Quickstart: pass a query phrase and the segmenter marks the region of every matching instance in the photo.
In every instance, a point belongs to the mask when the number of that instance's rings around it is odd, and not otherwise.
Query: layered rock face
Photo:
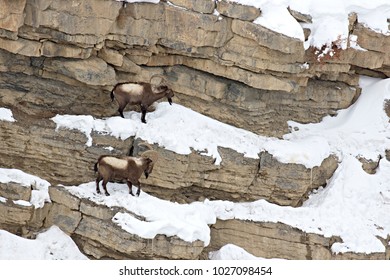
[[[100,154],[139,154],[138,139],[130,138],[123,140],[96,133],[92,135],[92,146],[86,146],[86,137],[81,131],[58,129],[50,118],[58,114],[92,115],[97,118],[116,115],[116,104],[110,102],[109,93],[116,83],[148,81],[153,74],[161,74],[166,77],[175,92],[174,101],[217,120],[266,136],[280,137],[289,131],[287,121],[293,120],[301,123],[316,122],[340,109],[349,107],[359,97],[358,75],[362,73],[377,77],[390,77],[389,36],[383,36],[366,28],[352,15],[350,19],[350,35],[357,35],[358,43],[366,51],[351,48],[339,51],[334,57],[318,58],[313,47],[305,50],[302,41],[275,32],[251,22],[262,13],[258,9],[228,2],[171,0],[172,5],[162,1],[158,4],[144,3],[126,4],[109,0],[66,1],[54,0],[0,0],[0,107],[6,107],[12,110],[17,121],[13,123],[0,121],[0,163],[1,167],[18,168],[46,179],[53,184],[72,185],[94,180],[93,165]],[[150,178],[142,181],[145,191],[164,199],[180,202],[191,202],[206,198],[236,201],[251,201],[263,198],[278,205],[300,206],[311,190],[325,185],[337,167],[338,159],[332,156],[324,159],[321,165],[311,169],[299,164],[281,163],[266,151],[261,152],[258,159],[247,158],[233,150],[219,147],[222,163],[216,166],[213,159],[195,151],[188,155],[180,155],[160,147],[154,146],[161,156]],[[218,221],[212,231],[212,242],[206,251],[201,243],[189,244],[179,239],[160,236],[153,243],[122,232],[112,225],[110,210],[105,208],[102,215],[92,215],[86,208],[99,206],[77,199],[76,206],[60,200],[68,195],[60,189],[53,189],[51,211],[45,208],[38,213],[31,207],[27,210],[21,206],[0,203],[6,214],[0,223],[14,232],[35,230],[57,223],[78,242],[84,252],[96,258],[155,258],[196,259],[208,250],[217,249],[234,235],[247,239],[247,233],[231,233],[236,228],[244,228],[235,221]],[[316,236],[305,239],[306,234],[299,232],[293,242],[299,249],[271,255],[275,248],[253,250],[254,255],[268,257],[295,258],[335,258],[330,251],[332,240]],[[287,236],[275,234],[281,231],[279,225],[244,222],[255,229],[249,233],[253,241],[265,235],[253,233],[259,228],[273,233],[266,236],[281,252],[292,243],[279,242]],[[298,21],[309,21],[309,17],[290,11]],[[128,242],[129,248],[126,252],[117,245],[121,242]],[[98,232],[102,226],[107,230],[107,237]],[[296,232],[291,227],[282,225],[287,232]],[[0,195],[15,200],[12,194],[3,195],[0,191]],[[115,148],[110,152],[106,150],[108,146]],[[116,236],[118,240],[110,240],[110,236]],[[14,189],[8,184],[5,189]],[[243,243],[244,248],[251,247]]]
[[[267,152],[261,152],[258,159],[247,158],[231,149],[218,148],[222,159],[221,165],[214,165],[214,159],[194,153],[187,155],[178,155],[174,153],[160,148],[156,148],[160,155],[159,160],[156,164],[156,168],[148,179],[142,179],[141,183],[146,185],[145,189],[148,193],[152,193],[161,198],[183,202],[189,202],[206,198],[236,201],[251,201],[263,198],[280,205],[298,206],[307,198],[307,194],[314,189],[326,185],[326,180],[330,178],[338,166],[337,159],[332,156],[324,160],[320,166],[311,169],[299,164],[289,164],[281,163]],[[161,186],[162,188],[157,188],[153,186]]]
[[[82,100],[92,114],[103,116],[116,111],[111,108],[98,109],[98,105],[107,103],[108,90],[118,81],[146,81],[152,72],[164,73],[172,83],[177,95],[178,102],[222,121],[265,135],[280,136],[288,131],[286,121],[315,122],[339,109],[348,107],[358,95],[357,73],[367,71],[384,76],[388,75],[388,58],[386,54],[387,37],[378,35],[358,24],[351,23],[351,34],[357,34],[359,45],[369,51],[349,49],[332,58],[328,58],[318,61],[313,49],[304,50],[302,42],[264,28],[249,21],[253,10],[244,6],[240,8],[242,15],[231,14],[230,2],[219,2],[220,13],[228,15],[221,18],[212,14],[215,7],[201,13],[185,1],[176,3],[185,6],[186,10],[162,3],[158,4],[140,3],[123,6],[118,1],[91,0],[72,4],[59,4],[55,1],[18,2],[19,13],[13,13],[3,20],[1,43],[2,49],[8,51],[2,55],[3,72],[16,72],[34,76],[48,82],[55,80],[67,84],[50,92],[56,94],[82,88],[66,94],[67,98],[58,97],[53,112],[84,113],[83,106],[68,106],[69,102],[77,104],[76,100]],[[21,84],[4,76],[9,85]],[[17,104],[22,101],[8,100],[9,105]],[[31,93],[35,86],[24,85]],[[21,55],[13,57],[10,53]]]

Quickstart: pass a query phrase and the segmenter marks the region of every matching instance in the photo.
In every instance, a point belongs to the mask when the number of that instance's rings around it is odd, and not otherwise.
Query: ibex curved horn
[[[168,84],[168,81],[167,80],[163,75],[159,74],[155,74],[151,76],[150,79],[150,84],[153,84],[152,81],[154,78],[160,78],[162,81],[158,84],[166,83],[164,84]]]
[[[146,147],[150,150],[153,150],[153,148],[150,144],[146,142],[141,142],[143,143],[139,143],[138,146],[142,146]]]

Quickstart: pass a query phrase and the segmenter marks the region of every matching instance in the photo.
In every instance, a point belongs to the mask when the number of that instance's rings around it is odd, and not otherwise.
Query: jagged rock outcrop
[[[50,204],[46,204],[41,207],[37,207],[29,203],[34,186],[26,186],[19,183],[10,182],[8,183],[0,183],[0,228],[5,229],[15,234],[28,237],[34,236],[34,232],[38,231],[43,227],[50,208]]]
[[[221,165],[215,165],[213,159],[194,152],[189,155],[178,155],[172,152],[156,147],[155,149],[160,155],[159,159],[152,174],[147,180],[141,178],[141,183],[146,185],[145,190],[162,198],[185,202],[191,202],[195,200],[201,200],[205,198],[212,199],[238,201],[253,201],[259,199],[264,199],[280,205],[298,206],[305,200],[308,193],[314,189],[325,185],[327,180],[331,177],[338,165],[337,159],[332,156],[324,160],[320,166],[311,169],[299,164],[286,164],[280,162],[267,152],[261,152],[258,159],[247,158],[231,149],[223,148],[218,149],[222,159]],[[133,150],[137,153],[137,147]],[[156,189],[155,186],[162,186]]]
[[[376,77],[390,77],[390,37],[377,33],[360,24],[356,14],[350,15],[349,35],[357,37],[357,44],[363,48],[333,49],[335,55],[320,58],[314,48],[304,49],[302,41],[278,33],[251,22],[262,13],[260,9],[225,1],[205,1],[171,0],[172,5],[163,0],[159,4],[143,3],[124,4],[119,1],[105,0],[62,1],[58,0],[0,0],[0,107],[11,108],[17,122],[0,122],[0,166],[21,169],[47,179],[53,184],[71,185],[94,180],[93,165],[100,154],[128,154],[134,147],[134,154],[138,153],[137,139],[122,140],[106,135],[92,134],[92,146],[86,146],[87,139],[84,133],[76,130],[56,129],[50,118],[58,114],[92,115],[97,118],[116,115],[116,106],[110,102],[109,92],[118,81],[147,81],[153,73],[164,74],[171,83],[176,96],[173,101],[221,121],[262,135],[280,137],[289,131],[287,121],[292,120],[302,123],[317,122],[327,115],[334,115],[337,110],[349,107],[360,96],[359,75],[364,74]],[[112,223],[113,210],[67,194],[62,188],[51,187],[52,202],[41,208],[14,203],[16,199],[28,200],[29,190],[16,184],[0,185],[0,209],[0,227],[27,237],[41,228],[56,224],[73,237],[83,251],[94,258],[157,258],[196,259],[236,238],[235,243],[259,256],[298,259],[365,258],[388,258],[390,254],[332,256],[330,248],[334,239],[304,233],[286,225],[233,220],[219,221],[212,227],[212,241],[209,248],[204,249],[200,241],[190,244],[175,237],[158,236],[150,241],[124,232]],[[221,165],[215,165],[214,160],[195,151],[188,155],[179,155],[159,147],[154,147],[162,155],[151,177],[143,182],[145,191],[165,199],[186,203],[206,198],[248,201],[263,198],[280,205],[300,206],[311,190],[325,185],[337,167],[337,159],[332,156],[325,159],[320,166],[310,169],[298,164],[280,163],[267,150],[259,154],[259,159],[247,158],[232,150],[220,147]],[[311,16],[289,11],[300,22],[311,22]],[[368,172],[373,172],[376,167],[367,165]],[[310,30],[304,30],[307,39]]]
[[[253,7],[233,2],[222,0],[224,1],[217,1],[216,4],[216,10],[221,14],[231,18],[239,19],[248,21],[252,21],[259,17],[261,13],[260,9]]]

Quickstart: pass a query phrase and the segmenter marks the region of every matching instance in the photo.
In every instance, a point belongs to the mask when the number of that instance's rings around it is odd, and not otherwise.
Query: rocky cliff
[[[286,225],[233,220],[219,221],[211,227],[211,243],[206,249],[201,241],[189,243],[174,237],[159,236],[151,240],[128,234],[113,225],[111,219],[118,209],[108,209],[70,194],[56,184],[69,185],[85,183],[95,179],[92,167],[99,155],[108,153],[106,146],[114,147],[112,154],[139,154],[139,139],[131,137],[125,140],[92,132],[92,146],[86,146],[86,136],[81,131],[58,128],[51,118],[58,114],[89,115],[96,117],[108,117],[116,114],[116,104],[110,103],[109,94],[115,83],[129,81],[148,81],[153,74],[163,74],[175,90],[174,102],[225,123],[265,136],[280,137],[290,131],[287,122],[291,120],[301,123],[318,122],[325,116],[352,105],[360,95],[358,80],[361,74],[382,78],[390,77],[390,37],[373,31],[361,24],[356,14],[349,16],[349,34],[358,38],[359,48],[338,49],[334,44],[334,55],[317,56],[319,50],[312,47],[305,49],[302,41],[273,31],[252,22],[262,14],[260,9],[227,1],[191,1],[181,0],[161,1],[157,4],[145,3],[126,4],[110,0],[63,1],[56,0],[0,0],[0,107],[10,108],[17,122],[0,122],[0,167],[21,169],[48,180],[52,185],[50,192],[52,202],[39,209],[1,202],[1,227],[25,236],[56,223],[73,238],[85,253],[95,258],[163,258],[188,259],[207,258],[206,252],[217,249],[229,242],[238,244],[257,256],[299,259],[362,258],[388,258],[388,253],[367,255],[353,254],[333,255],[330,248],[338,237],[329,238],[308,234]],[[313,169],[300,164],[281,162],[265,149],[256,159],[248,158],[234,150],[220,147],[221,165],[215,165],[214,159],[194,150],[190,155],[182,155],[155,145],[161,156],[150,179],[142,181],[145,191],[163,199],[184,203],[207,199],[219,199],[239,202],[263,199],[279,205],[299,207],[311,191],[325,185],[338,166],[338,160],[333,154]],[[0,195],[15,200],[12,183],[7,183]],[[310,16],[289,10],[298,22],[311,22]]]

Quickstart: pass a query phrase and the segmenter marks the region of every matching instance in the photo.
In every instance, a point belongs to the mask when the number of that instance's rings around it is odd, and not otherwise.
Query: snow
[[[299,23],[294,19],[288,10],[286,5],[280,4],[276,1],[268,1],[262,5],[261,4],[262,15],[256,19],[255,19],[254,23],[261,25],[276,32],[284,34],[284,35],[304,41],[304,34],[303,29]]]
[[[20,205],[29,206],[30,204],[35,206],[35,208],[42,208],[45,202],[50,202],[50,199],[48,191],[50,184],[49,182],[38,177],[26,173],[20,170],[13,169],[0,168],[0,183],[7,183],[12,182],[20,184],[20,185],[28,188],[32,187],[31,198],[29,203],[19,201],[18,204]]]
[[[20,237],[3,230],[0,230],[0,260],[87,260],[88,258],[81,253],[72,239],[63,232],[57,226],[53,226],[45,232],[38,234],[36,239],[33,240]]]
[[[309,168],[320,165],[323,159],[329,156],[329,150],[319,138],[314,146],[315,141],[310,141],[312,148],[305,144],[306,140],[291,141],[287,144],[285,140],[260,136],[248,131],[234,127],[205,116],[185,107],[176,104],[170,105],[166,102],[161,102],[156,106],[156,111],[147,114],[147,125],[140,122],[140,113],[134,112],[125,112],[125,119],[118,117],[112,117],[105,119],[95,119],[91,116],[58,115],[51,119],[57,124],[57,128],[77,129],[86,134],[88,140],[86,145],[92,146],[91,132],[93,131],[114,136],[121,139],[125,139],[132,136],[138,137],[148,142],[157,144],[179,154],[190,154],[192,150],[198,151],[202,154],[210,156],[216,159],[216,164],[220,164],[222,159],[218,151],[218,146],[232,149],[250,158],[257,158],[261,151],[266,150],[275,155],[279,161],[286,163],[293,163],[302,164]]]
[[[380,80],[369,78],[360,78],[360,85],[364,88],[363,92],[357,101],[347,109],[339,111],[336,117],[325,117],[320,124],[301,124],[291,121],[289,122],[289,126],[294,128],[290,134],[284,136],[284,139],[290,141],[298,141],[309,138],[319,138],[326,143],[322,144],[330,147],[330,153],[337,155],[341,159],[346,154],[352,155],[356,157],[361,156],[367,159],[377,160],[379,155],[385,156],[385,151],[390,145],[390,126],[387,115],[383,109],[386,100],[390,100],[390,79]]]
[[[303,137],[294,139],[286,140],[268,141],[264,144],[263,148],[271,154],[276,159],[280,162],[285,163],[304,164],[308,168],[312,168],[316,166],[320,166],[324,159],[331,155],[331,150],[329,145],[327,141],[321,137],[313,136]]]
[[[1,121],[15,122],[15,118],[14,120],[12,112],[10,109],[6,108],[0,108],[0,121]]]
[[[255,256],[249,253],[243,249],[233,244],[226,244],[217,251],[210,252],[209,255],[209,259],[212,260],[257,260],[264,259]]]
[[[30,202],[23,200],[17,200],[12,202],[18,205],[28,207],[32,205]]]

